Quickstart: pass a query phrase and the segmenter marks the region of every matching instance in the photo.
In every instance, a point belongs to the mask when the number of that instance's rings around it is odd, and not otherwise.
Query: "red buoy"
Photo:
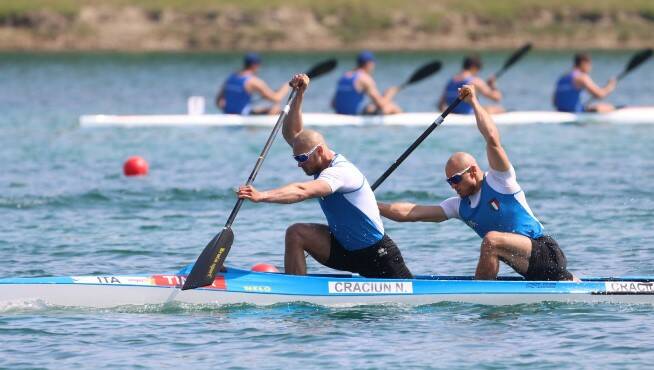
[[[147,175],[149,167],[146,160],[139,156],[130,156],[125,162],[123,168],[125,176],[142,176]]]
[[[265,263],[258,263],[251,268],[252,271],[259,272],[278,273],[280,272],[274,265]]]

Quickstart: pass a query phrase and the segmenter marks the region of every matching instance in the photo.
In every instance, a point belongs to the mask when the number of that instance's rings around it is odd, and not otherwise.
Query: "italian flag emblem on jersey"
[[[493,210],[498,211],[500,206],[499,201],[496,199],[492,199],[489,203],[489,204]]]

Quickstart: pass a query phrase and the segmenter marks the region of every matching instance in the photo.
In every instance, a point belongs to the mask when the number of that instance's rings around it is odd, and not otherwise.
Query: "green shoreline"
[[[531,0],[441,0],[437,1],[423,0],[333,0],[326,2],[303,0],[194,0],[114,0],[110,1],[88,0],[0,0],[0,50],[280,50],[354,50],[364,47],[381,50],[397,50],[493,48],[511,48],[528,40],[547,48],[558,49],[573,48],[596,49],[651,47],[651,36],[654,32],[654,0],[554,0],[546,2]]]

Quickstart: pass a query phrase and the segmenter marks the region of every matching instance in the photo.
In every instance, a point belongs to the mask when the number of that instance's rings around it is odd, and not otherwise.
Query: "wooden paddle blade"
[[[337,64],[337,59],[330,59],[316,65],[306,72],[307,76],[310,78],[314,78],[332,71],[332,70],[336,68]]]
[[[215,278],[217,272],[219,272],[230,249],[234,239],[234,235],[230,227],[226,227],[208,243],[194,265],[183,286],[182,290],[194,289],[212,284]]]
[[[640,65],[651,57],[653,53],[653,49],[645,49],[638,53],[633,56],[629,62],[621,76],[625,75]]]
[[[404,86],[417,82],[426,78],[432,75],[437,72],[442,68],[442,64],[440,60],[436,60],[431,62],[424,65],[414,72],[410,77],[403,85]]]

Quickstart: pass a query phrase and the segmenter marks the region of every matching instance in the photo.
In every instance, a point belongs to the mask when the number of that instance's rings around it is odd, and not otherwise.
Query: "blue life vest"
[[[364,99],[366,94],[363,92],[356,91],[356,82],[359,77],[359,71],[354,72],[350,71],[344,74],[338,81],[336,93],[334,99],[334,108],[336,113],[352,115],[360,114],[363,108]]]
[[[346,192],[341,192],[337,191],[327,196],[319,198],[319,204],[327,219],[329,230],[343,247],[347,250],[352,251],[367,248],[379,242],[383,237],[385,231],[379,229],[377,225],[359,208],[348,200],[345,195],[363,191],[365,200],[372,202],[376,205],[376,200],[370,186],[362,174],[362,182],[360,187],[354,190]],[[346,161],[346,159],[337,155],[330,165],[330,167],[339,161]],[[319,174],[314,177],[318,178]]]
[[[514,196],[520,192],[513,194],[503,194],[496,191],[489,186],[485,178],[483,179],[479,203],[475,209],[470,206],[471,201],[469,197],[462,197],[459,208],[459,217],[482,238],[490,231],[507,232],[523,235],[533,239],[540,238],[543,234],[543,228],[539,221],[522,206]]]
[[[582,88],[575,86],[574,79],[578,72],[574,71],[563,76],[557,81],[554,102],[556,109],[563,112],[583,112],[584,108],[581,101]]]
[[[469,77],[462,80],[458,81],[451,79],[448,83],[445,90],[445,101],[447,105],[451,104],[458,98],[459,94],[458,89],[464,85],[472,83],[472,77]],[[457,106],[451,113],[464,114],[469,114],[473,112],[472,106],[464,102],[460,102]]]
[[[249,75],[244,76],[234,72],[226,81],[224,85],[224,93],[225,105],[223,112],[227,114],[242,114],[244,115],[249,114],[250,109],[251,95],[245,88],[245,83],[252,77]]]

